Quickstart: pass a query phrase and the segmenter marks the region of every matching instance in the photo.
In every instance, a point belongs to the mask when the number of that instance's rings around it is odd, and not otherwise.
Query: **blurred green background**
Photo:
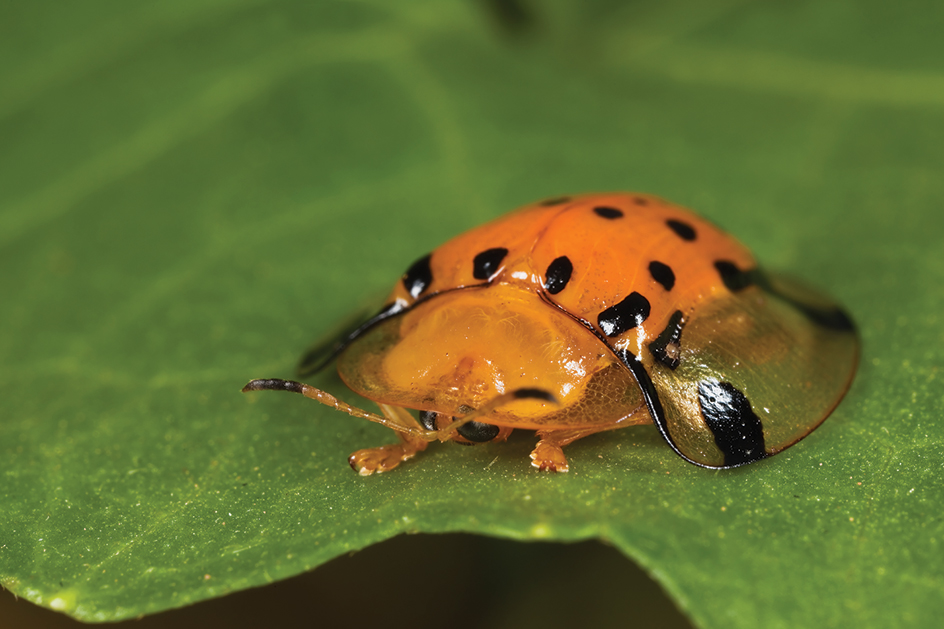
[[[143,626],[292,622],[483,626],[598,624],[719,627],[934,626],[944,611],[942,312],[944,305],[944,75],[943,4],[931,2],[616,0],[177,1],[149,4],[96,0],[77,4],[7,3],[0,6],[0,579],[3,626],[75,626],[75,621],[33,603],[91,621],[120,620],[199,603],[144,619]],[[241,396],[238,389],[252,377],[289,377],[302,349],[356,312],[375,306],[408,264],[452,235],[525,203],[562,193],[620,189],[647,191],[695,209],[748,243],[764,264],[813,281],[847,306],[860,326],[864,349],[859,374],[844,404],[808,440],[770,461],[727,473],[695,469],[665,449],[653,428],[640,427],[581,441],[568,449],[572,473],[542,476],[528,467],[529,437],[477,448],[436,447],[392,474],[362,480],[345,466],[350,451],[389,440],[389,433],[287,395]],[[344,389],[336,375],[322,374],[311,382],[335,393]]]

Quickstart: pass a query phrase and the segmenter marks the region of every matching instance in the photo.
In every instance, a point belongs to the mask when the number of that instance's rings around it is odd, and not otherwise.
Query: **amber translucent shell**
[[[379,323],[341,355],[338,369],[346,384],[360,394],[379,403],[458,416],[462,407],[475,408],[503,392],[523,388],[536,388],[551,392],[561,404],[522,399],[500,408],[487,419],[488,423],[526,429],[571,429],[615,425],[639,412],[645,412],[642,394],[631,372],[587,329],[554,308],[539,303],[534,307],[534,293],[499,285],[487,289],[475,288],[440,295],[399,316]]]
[[[587,429],[592,432],[652,421],[670,446],[686,460],[705,467],[726,468],[756,461],[794,444],[819,425],[838,403],[851,382],[857,361],[858,343],[852,322],[834,302],[793,282],[761,273],[749,251],[728,235],[691,212],[651,196],[619,193],[576,196],[526,207],[455,238],[415,264],[393,290],[382,315],[347,338],[338,360],[339,374],[354,391],[383,405],[454,415],[479,407],[499,394],[519,388],[539,388],[553,393],[560,404],[521,399],[498,409],[482,421],[504,427],[549,431]]]

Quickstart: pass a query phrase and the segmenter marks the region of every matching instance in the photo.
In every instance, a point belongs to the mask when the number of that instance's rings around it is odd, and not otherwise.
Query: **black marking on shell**
[[[558,294],[565,288],[571,277],[574,267],[567,256],[560,256],[551,262],[546,271],[544,287],[551,294]]]
[[[681,239],[688,241],[694,241],[697,237],[696,230],[688,223],[674,219],[670,219],[665,222]]]
[[[482,422],[470,421],[456,428],[459,435],[471,442],[476,443],[481,443],[490,441],[496,438],[501,430],[499,426]]]
[[[651,377],[643,365],[632,352],[624,348],[613,350],[617,357],[631,372],[639,385],[649,413],[663,438],[676,453],[684,459],[694,464],[704,466],[688,457],[678,448],[668,430],[668,425],[664,409]]]
[[[598,316],[598,324],[607,337],[615,337],[630,329],[642,324],[648,318],[651,308],[649,301],[641,294],[635,291],[617,304],[601,312]]]
[[[757,269],[742,270],[733,262],[726,260],[717,260],[714,265],[726,287],[733,292],[738,292],[747,288],[757,283],[760,278]]]
[[[366,321],[348,330],[339,336],[311,348],[302,356],[296,368],[297,375],[309,375],[322,370],[346,347],[357,338],[375,325],[388,318],[400,314],[408,309],[405,301],[399,300],[386,305],[375,315]]]
[[[717,260],[714,265],[726,287],[733,292],[738,292],[755,285],[774,296],[788,303],[798,310],[814,323],[828,329],[845,332],[855,332],[855,324],[846,312],[837,306],[820,306],[802,301],[778,289],[758,267],[742,270],[733,262],[726,260]]]
[[[432,281],[432,273],[430,263],[432,254],[428,254],[414,262],[402,276],[402,282],[405,288],[412,298],[416,299],[428,288]]]
[[[794,300],[784,298],[790,303],[799,310],[812,321],[822,327],[833,330],[847,332],[855,332],[855,324],[846,312],[837,307],[827,308],[814,306]]]
[[[612,220],[615,219],[622,218],[624,215],[623,211],[619,209],[611,207],[600,206],[598,207],[594,207],[594,213],[603,218]]]
[[[493,248],[481,252],[474,257],[473,264],[473,277],[480,280],[489,280],[500,268],[501,263],[508,253],[508,249],[504,248]]]
[[[713,434],[716,444],[724,455],[724,466],[731,467],[746,464],[768,457],[765,447],[762,422],[754,412],[747,397],[731,383],[705,380],[699,383],[699,404],[706,424]]]
[[[512,392],[514,399],[538,399],[553,403],[557,403],[557,398],[550,392],[546,390],[537,388],[520,388],[513,391]]]
[[[610,346],[606,338],[588,321],[577,316],[551,301],[542,294],[542,300],[584,327],[610,349],[621,362],[632,374],[640,388],[649,414],[663,438],[675,453],[688,462],[698,466],[713,469],[724,469],[729,466],[722,466],[709,465],[693,459],[684,453],[676,443],[668,428],[668,421],[657,390],[648,372],[641,361],[630,351],[624,348],[618,349]]]
[[[855,324],[846,312],[837,306],[813,304],[803,301],[779,289],[777,285],[769,280],[767,276],[758,269],[754,269],[752,273],[755,283],[769,293],[787,302],[798,310],[814,323],[825,328],[841,332],[855,332]]]
[[[684,324],[682,311],[676,310],[671,317],[666,327],[653,342],[648,345],[650,353],[662,364],[672,370],[676,369],[680,362],[680,340]]]
[[[675,275],[672,269],[667,265],[658,261],[651,261],[648,268],[653,279],[664,287],[666,291],[671,291],[675,283]]]

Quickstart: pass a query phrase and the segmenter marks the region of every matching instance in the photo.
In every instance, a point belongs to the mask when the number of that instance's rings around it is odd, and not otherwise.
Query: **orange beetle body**
[[[751,253],[731,237],[689,211],[648,195],[614,193],[565,197],[528,206],[457,237],[411,265],[378,315],[330,346],[316,348],[303,358],[301,372],[317,371],[337,355],[340,376],[353,391],[380,404],[383,416],[354,409],[309,386],[280,380],[246,388],[286,388],[394,428],[402,436],[399,444],[357,451],[349,461],[362,475],[391,469],[436,439],[473,443],[505,439],[515,427],[539,431],[531,464],[542,469],[562,471],[569,469],[561,447],[591,433],[652,422],[675,452],[688,461],[709,468],[731,468],[765,458],[797,442],[821,423],[844,395],[856,368],[858,344],[852,321],[832,301],[786,280],[760,272]],[[419,411],[418,421],[407,409]]]

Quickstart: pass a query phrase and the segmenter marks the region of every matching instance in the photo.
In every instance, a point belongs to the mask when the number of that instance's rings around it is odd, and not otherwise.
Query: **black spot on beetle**
[[[855,332],[855,326],[848,314],[838,307],[816,307],[792,299],[791,303],[813,322],[825,328],[838,331],[851,332]]]
[[[428,254],[414,262],[403,275],[402,282],[408,293],[415,299],[426,290],[432,281],[432,273],[430,263],[432,254]]]
[[[789,292],[785,292],[779,284],[771,281],[759,268],[748,272],[755,283],[766,291],[790,304],[802,313],[812,322],[827,329],[844,332],[855,332],[855,326],[848,314],[839,307],[834,305],[815,303],[811,303]]]
[[[828,329],[845,332],[855,332],[855,325],[849,315],[840,308],[836,306],[812,304],[782,290],[777,284],[773,282],[757,267],[742,271],[734,262],[724,260],[717,260],[714,265],[726,287],[734,293],[754,285],[790,304],[815,324]]]
[[[459,435],[460,435],[470,442],[481,443],[490,441],[497,437],[500,431],[499,426],[482,422],[470,421],[456,428]]]
[[[302,376],[312,374],[322,370],[346,347],[356,339],[382,321],[406,311],[410,308],[405,300],[399,299],[384,306],[378,313],[366,321],[349,328],[337,336],[312,347],[302,356],[296,369],[298,375]]]
[[[745,464],[767,457],[764,440],[763,426],[761,421],[754,412],[747,397],[731,383],[705,380],[699,383],[699,402],[704,420],[714,436],[715,443],[724,455],[724,465],[727,467]]]
[[[556,404],[559,403],[555,396],[551,392],[544,389],[536,388],[519,388],[511,392],[515,399],[535,399],[542,400]]]
[[[473,277],[480,280],[488,280],[499,270],[501,263],[507,254],[509,249],[503,248],[492,248],[479,253],[475,257],[473,263]]]
[[[568,257],[564,256],[560,256],[551,262],[546,271],[545,288],[550,294],[556,294],[561,292],[566,286],[572,276],[573,267]]]
[[[667,265],[658,261],[652,261],[648,268],[653,279],[664,287],[666,291],[671,291],[675,283],[675,275],[671,268]]]
[[[598,317],[598,324],[606,336],[614,337],[643,323],[649,316],[651,307],[649,301],[642,295],[637,292],[633,292],[619,303],[601,312]]]
[[[717,260],[714,265],[726,287],[733,292],[737,292],[756,284],[758,277],[758,273],[756,269],[742,270],[733,262],[725,260]]]
[[[667,367],[673,370],[677,368],[680,362],[680,342],[682,330],[684,324],[682,311],[676,310],[671,317],[666,327],[652,343],[648,346],[651,354],[661,363]]]
[[[595,207],[593,211],[599,216],[603,218],[612,220],[613,219],[622,218],[624,215],[623,211],[617,208],[600,206],[601,207]]]
[[[635,205],[646,206],[649,204],[648,200],[642,197],[634,197],[633,201]]]
[[[688,241],[694,241],[697,236],[695,229],[689,224],[685,222],[673,219],[670,219],[665,222],[681,239]]]

